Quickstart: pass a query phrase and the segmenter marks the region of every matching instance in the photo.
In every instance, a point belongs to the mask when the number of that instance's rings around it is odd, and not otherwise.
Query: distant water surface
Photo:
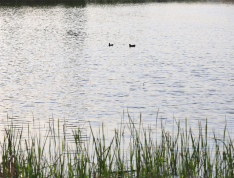
[[[11,121],[20,126],[26,126],[36,121],[42,124],[47,122],[52,117],[56,119],[65,120],[72,129],[89,121],[95,127],[99,127],[102,122],[110,129],[114,129],[123,116],[123,111],[128,112],[134,119],[138,119],[141,112],[143,121],[147,124],[155,123],[156,118],[172,123],[174,119],[179,120],[188,119],[191,126],[207,118],[211,129],[221,129],[227,120],[230,126],[234,126],[234,13],[234,4],[186,3],[146,3],[144,4],[127,4],[101,5],[89,4],[84,7],[51,6],[27,7],[0,7],[0,110],[1,130]],[[136,48],[129,48],[129,44],[136,44]],[[109,42],[114,44],[113,48],[108,46]]]

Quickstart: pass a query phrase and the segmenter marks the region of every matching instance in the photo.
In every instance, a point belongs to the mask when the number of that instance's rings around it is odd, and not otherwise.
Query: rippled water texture
[[[62,6],[40,7],[0,7],[0,109],[1,129],[6,121],[7,115],[20,125],[31,123],[33,118],[45,122],[51,117],[67,120],[69,124],[75,127],[82,121],[90,121],[94,125],[99,125],[103,122],[112,129],[121,119],[123,111],[128,111],[135,118],[139,118],[139,113],[142,113],[144,122],[149,123],[154,122],[159,108],[158,118],[168,120],[189,118],[190,124],[208,118],[209,126],[217,128],[217,124],[224,124],[226,118],[232,125],[234,117],[234,5],[222,4],[150,3],[146,4],[88,5],[84,7],[66,7]],[[136,48],[129,48],[128,44],[136,44]],[[108,46],[108,42],[115,44],[112,48]]]

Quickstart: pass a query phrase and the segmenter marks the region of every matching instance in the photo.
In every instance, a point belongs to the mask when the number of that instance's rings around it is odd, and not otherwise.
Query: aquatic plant
[[[105,139],[106,134],[104,124],[96,134],[90,125],[90,137],[86,137],[80,128],[73,130],[73,144],[69,143],[65,138],[65,132],[61,133],[59,129],[55,129],[52,123],[44,136],[32,135],[29,131],[29,127],[27,137],[23,137],[24,129],[15,128],[13,124],[6,127],[4,140],[0,145],[1,166],[0,167],[0,177],[87,177],[91,178],[134,177],[138,178],[151,177],[200,177],[233,177],[233,171],[234,167],[233,158],[233,142],[230,135],[228,135],[228,130],[226,126],[223,131],[223,138],[218,138],[214,132],[211,138],[208,134],[208,125],[207,120],[203,128],[199,122],[199,130],[198,135],[193,134],[191,127],[189,129],[186,118],[184,128],[181,127],[180,122],[175,122],[176,130],[172,133],[168,132],[161,122],[161,134],[156,136],[153,127],[144,127],[141,117],[139,123],[134,123],[130,116],[128,116],[128,123],[122,123],[119,128],[115,129],[112,140]]]

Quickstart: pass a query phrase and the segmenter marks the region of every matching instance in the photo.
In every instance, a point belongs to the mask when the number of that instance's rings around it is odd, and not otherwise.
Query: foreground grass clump
[[[196,136],[191,129],[187,127],[187,119],[184,130],[181,128],[180,123],[176,123],[176,131],[172,133],[166,131],[162,125],[160,135],[155,136],[154,128],[150,127],[145,129],[142,122],[135,124],[129,116],[129,123],[123,124],[115,131],[111,140],[105,139],[105,127],[101,128],[97,135],[90,127],[90,137],[84,137],[80,128],[73,131],[74,142],[72,144],[65,139],[65,135],[53,127],[50,128],[44,137],[31,135],[29,131],[27,137],[23,137],[23,129],[17,129],[12,125],[5,130],[5,136],[0,148],[1,163],[0,168],[0,177],[50,177],[113,178],[125,177],[150,178],[168,177],[193,178],[202,177],[206,178],[211,177],[234,177],[233,170],[234,166],[233,159],[233,142],[230,136],[227,136],[226,126],[223,131],[223,139],[218,139],[214,133],[212,138],[208,137],[207,128],[207,121],[203,128],[199,123],[199,130]]]

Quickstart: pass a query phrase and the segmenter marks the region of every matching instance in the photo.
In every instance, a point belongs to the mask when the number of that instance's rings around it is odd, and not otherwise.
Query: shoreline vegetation
[[[54,177],[107,178],[158,178],[162,177],[191,178],[203,177],[202,178],[220,177],[230,178],[234,177],[234,154],[233,140],[228,131],[227,126],[223,129],[223,135],[220,140],[214,132],[211,137],[208,131],[208,121],[203,126],[199,121],[197,134],[194,133],[192,129],[188,127],[187,119],[186,118],[184,128],[180,126],[180,122],[175,122],[175,129],[170,132],[166,130],[162,123],[158,123],[157,118],[155,123],[160,125],[160,135],[155,135],[155,129],[153,125],[145,127],[142,122],[141,115],[139,124],[134,123],[129,114],[127,123],[122,122],[119,127],[114,131],[113,138],[109,140],[105,138],[107,134],[103,125],[96,134],[90,125],[90,136],[88,137],[83,133],[81,127],[73,131],[73,144],[69,143],[66,139],[66,135],[59,128],[59,120],[58,123],[58,128],[54,127],[54,122],[49,128],[45,135],[34,135],[29,132],[29,126],[26,130],[16,127],[12,124],[5,129],[4,141],[0,145],[0,158],[1,162],[0,169],[0,177],[28,178],[35,177]],[[27,136],[22,135],[26,132]]]
[[[179,2],[189,2],[187,3],[194,2],[211,2],[218,3],[216,2],[223,3],[233,3],[234,1],[234,0],[0,0],[0,7],[3,6],[52,6],[56,5],[75,6],[85,6],[88,4],[109,4],[128,3],[146,3],[155,2],[160,3]]]

